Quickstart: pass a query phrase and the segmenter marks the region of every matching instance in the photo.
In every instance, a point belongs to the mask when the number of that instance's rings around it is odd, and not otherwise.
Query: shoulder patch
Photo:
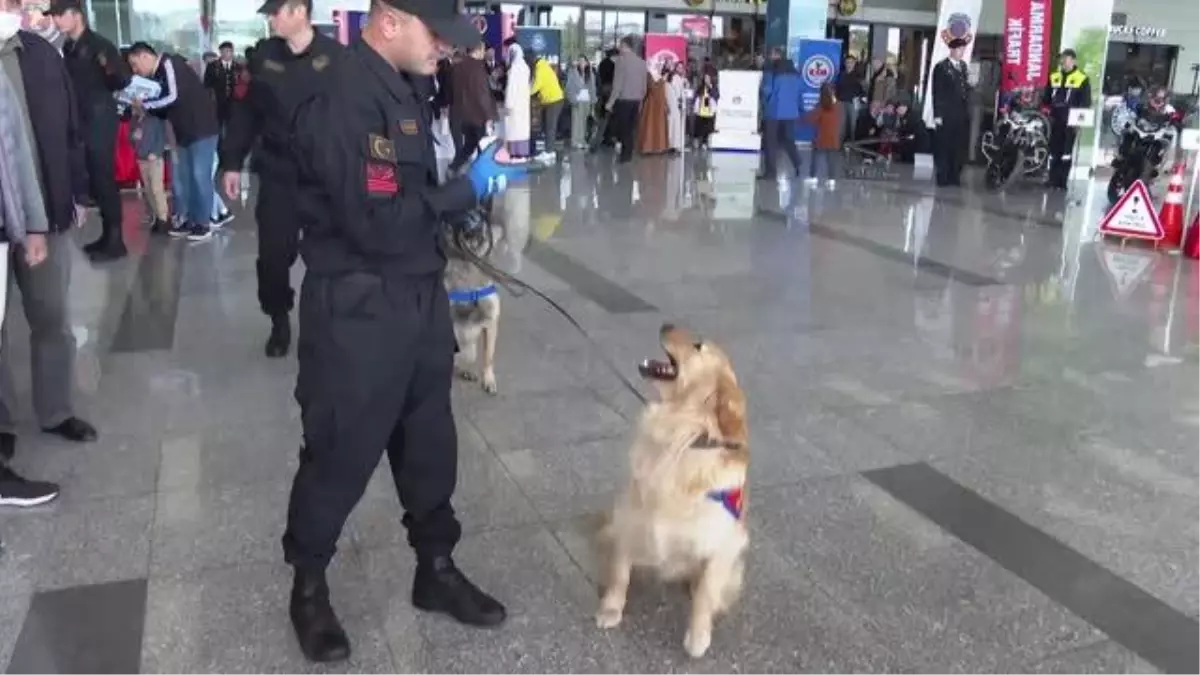
[[[389,163],[396,164],[396,155],[394,146],[391,140],[383,136],[376,134],[369,134],[368,141],[369,152],[372,159]]]

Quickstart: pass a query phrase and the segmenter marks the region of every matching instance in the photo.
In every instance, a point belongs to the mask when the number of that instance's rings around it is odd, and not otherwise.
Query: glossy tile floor
[[[618,168],[606,157],[573,157],[506,196],[500,208],[515,252],[500,262],[568,308],[626,374],[656,350],[656,328],[665,318],[685,322],[728,348],[748,393],[752,423],[752,544],[747,592],[737,610],[720,621],[708,659],[690,662],[681,651],[685,602],[680,590],[637,583],[625,624],[606,634],[593,626],[596,576],[586,539],[593,515],[613,499],[637,404],[569,324],[534,297],[505,297],[498,366],[500,396],[456,384],[462,460],[457,504],[468,532],[456,554],[462,566],[510,605],[511,619],[503,630],[475,633],[414,611],[406,601],[413,564],[385,467],[352,517],[331,573],[336,605],[356,640],[350,671],[606,671],[1197,672],[1198,550],[1197,312],[1200,271],[1193,261],[1094,241],[1097,185],[1050,197],[1028,188],[1003,197],[910,180],[840,182],[835,191],[753,180],[754,157],[724,155],[705,160],[649,158]],[[16,465],[25,474],[62,482],[62,499],[37,511],[0,511],[0,661],[11,672],[311,672],[290,637],[279,540],[300,431],[292,395],[295,360],[269,361],[260,354],[266,327],[255,297],[255,232],[249,210],[213,242],[191,245],[146,237],[135,195],[126,196],[126,228],[135,255],[116,265],[94,268],[77,253],[71,293],[79,347],[78,408],[101,428],[101,441],[79,448],[37,434],[28,407],[28,333],[19,312],[10,312],[14,358],[27,421]]]

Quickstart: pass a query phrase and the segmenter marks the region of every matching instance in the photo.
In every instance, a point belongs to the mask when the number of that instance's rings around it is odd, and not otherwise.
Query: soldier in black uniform
[[[1050,74],[1042,95],[1042,105],[1050,108],[1050,135],[1048,141],[1050,160],[1048,187],[1055,189],[1066,189],[1071,167],[1077,129],[1068,125],[1069,111],[1073,108],[1090,108],[1092,103],[1089,77],[1075,65],[1076,53],[1071,49],[1065,49],[1060,56],[1060,68]]]
[[[454,342],[448,299],[442,280],[445,258],[440,245],[444,224],[526,174],[524,167],[506,163],[496,142],[480,153],[464,174],[439,186],[432,131],[433,113],[422,80],[436,72],[438,59],[452,46],[472,47],[481,40],[478,30],[446,0],[374,0],[361,40],[346,50],[328,89],[297,106],[294,131],[302,179],[296,195],[304,231],[300,249],[307,269],[300,294],[297,399],[301,409],[305,443],[292,489],[283,544],[286,560],[296,570],[289,611],[302,652],[314,662],[346,659],[350,644],[331,606],[324,573],[348,515],[362,495],[386,448],[404,513],[402,521],[418,560],[410,601],[419,609],[446,613],[464,624],[493,627],[505,619],[505,607],[472,584],[450,558],[461,531],[450,501],[456,484],[457,440],[450,398]]]
[[[259,42],[255,51],[247,97],[235,104],[219,149],[219,164],[224,194],[231,200],[237,200],[241,193],[241,169],[255,142],[261,138],[261,144],[253,156],[260,183],[255,213],[259,234],[256,266],[259,304],[262,310],[271,320],[272,326],[265,348],[266,356],[274,358],[285,356],[290,348],[291,332],[289,315],[294,303],[294,293],[290,283],[290,270],[298,256],[300,231],[296,210],[297,169],[294,161],[290,131],[292,111],[284,109],[280,102],[293,98],[289,91],[301,87],[306,91],[325,86],[333,63],[344,49],[340,43],[314,29],[310,21],[311,0],[267,0],[257,11],[268,16],[275,36]]]
[[[969,107],[972,88],[969,82],[967,65],[964,60],[966,41],[960,38],[954,38],[948,44],[950,55],[935,66],[932,75],[932,94],[934,117],[934,126],[936,130],[935,151],[936,184],[940,186],[960,185],[960,175],[966,161],[970,131],[970,114]]]
[[[102,234],[99,239],[85,246],[85,250],[94,261],[111,260],[123,257],[127,253],[121,228],[122,208],[115,173],[115,142],[119,123],[113,93],[128,87],[131,76],[128,65],[115,46],[106,38],[92,31],[88,26],[79,0],[54,0],[46,14],[53,16],[56,26],[69,38],[64,45],[63,55],[75,89],[82,127],[87,130],[85,141],[91,195],[99,208],[102,224]]]

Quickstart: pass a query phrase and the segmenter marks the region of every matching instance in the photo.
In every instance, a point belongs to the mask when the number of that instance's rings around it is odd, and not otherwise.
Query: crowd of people
[[[506,41],[498,58],[495,48],[482,45],[457,52],[440,63],[435,82],[434,106],[438,115],[445,116],[456,151],[452,169],[460,169],[489,128],[504,139],[511,156],[550,160],[560,148],[595,151],[604,148],[619,148],[621,161],[630,161],[635,154],[681,153],[689,148],[705,149],[714,130],[719,94],[716,69],[709,60],[646,62],[635,39],[627,36],[595,65],[584,54],[560,66],[548,55],[529,51],[514,39]]]

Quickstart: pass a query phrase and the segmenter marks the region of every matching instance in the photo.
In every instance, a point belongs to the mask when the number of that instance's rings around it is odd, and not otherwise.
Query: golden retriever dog
[[[750,538],[745,520],[745,492],[749,456],[745,399],[727,356],[715,344],[694,338],[685,330],[664,324],[659,335],[667,360],[646,360],[639,367],[640,375],[655,384],[661,399],[646,405],[632,445],[629,485],[616,504],[606,525],[601,530],[599,543],[606,555],[604,587],[596,621],[601,628],[614,628],[622,620],[632,568],[651,568],[664,580],[687,580],[691,597],[691,616],[683,647],[691,657],[703,657],[710,645],[714,617],[735,602],[742,585],[744,554]]]

